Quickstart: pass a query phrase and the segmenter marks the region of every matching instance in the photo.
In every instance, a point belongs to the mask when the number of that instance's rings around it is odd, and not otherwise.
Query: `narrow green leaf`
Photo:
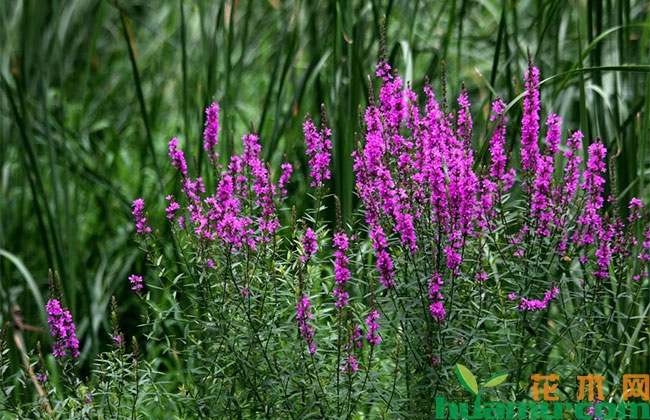
[[[509,374],[497,374],[488,379],[489,380],[485,383],[484,387],[493,387],[498,385],[504,382]]]
[[[478,387],[476,379],[469,369],[464,366],[460,364],[456,364],[456,373],[462,386],[469,391],[475,395],[479,394],[478,393]]]
[[[41,292],[39,286],[27,268],[19,257],[11,253],[4,249],[0,249],[0,256],[5,258],[15,265],[23,277],[34,298],[36,305],[40,308],[45,308],[45,306]],[[45,321],[45,311],[39,311],[43,321]]]

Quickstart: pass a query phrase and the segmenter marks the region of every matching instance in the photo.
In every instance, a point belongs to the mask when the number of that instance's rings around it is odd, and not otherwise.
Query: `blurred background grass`
[[[305,197],[307,175],[301,126],[307,112],[317,117],[324,102],[334,134],[332,191],[342,198],[344,217],[349,218],[355,206],[350,154],[356,145],[360,110],[367,104],[368,80],[380,55],[380,27],[384,15],[387,23],[387,53],[389,60],[419,92],[427,75],[441,96],[441,70],[445,62],[448,98],[454,99],[465,81],[476,114],[474,144],[485,160],[488,109],[495,92],[512,102],[521,92],[529,49],[543,76],[543,117],[555,111],[564,118],[563,132],[581,128],[589,142],[600,136],[616,159],[614,182],[609,185],[624,213],[627,200],[634,195],[650,198],[646,185],[650,179],[650,6],[647,1],[610,0],[552,1],[530,0],[312,1],[248,0],[212,1],[76,0],[14,0],[0,4],[0,324],[10,320],[12,307],[19,305],[26,324],[44,326],[48,267],[60,272],[66,303],[77,323],[86,362],[108,343],[110,295],[116,295],[124,312],[133,313],[127,278],[131,272],[146,274],[143,255],[135,245],[130,203],[136,196],[145,198],[152,226],[164,226],[164,195],[176,191],[176,177],[166,155],[167,141],[175,135],[192,158],[193,173],[207,164],[201,145],[204,109],[212,100],[221,104],[221,153],[224,157],[252,125],[260,133],[266,156],[276,169],[285,157],[298,168],[291,185],[295,197]],[[522,103],[513,101],[509,141],[515,140]],[[38,340],[47,341],[46,332],[25,331],[27,349]],[[310,203],[300,198],[292,198],[300,214]],[[125,323],[137,323],[136,317],[123,317]]]

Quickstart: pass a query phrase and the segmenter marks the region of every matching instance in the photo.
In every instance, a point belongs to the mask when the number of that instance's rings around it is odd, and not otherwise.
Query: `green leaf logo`
[[[497,374],[488,379],[488,380],[484,385],[484,387],[493,387],[498,385],[504,382],[509,374]]]
[[[464,366],[460,364],[456,364],[456,373],[462,386],[467,390],[475,395],[479,394],[478,393],[478,387],[476,379],[469,369]]]
[[[475,377],[468,368],[460,364],[456,364],[456,373],[462,386],[471,393],[475,395],[479,395],[479,388]],[[488,380],[484,385],[485,388],[490,387],[494,387],[504,382],[508,376],[508,374],[497,374],[488,379]]]

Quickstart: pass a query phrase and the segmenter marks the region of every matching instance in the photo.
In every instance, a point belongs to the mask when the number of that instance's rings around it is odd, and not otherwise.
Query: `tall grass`
[[[172,1],[166,2],[85,0],[76,2],[25,0],[0,4],[0,104],[0,324],[12,320],[11,308],[19,304],[26,324],[42,325],[42,294],[47,293],[46,269],[55,268],[61,275],[66,303],[77,321],[85,361],[107,345],[109,322],[105,317],[111,295],[116,295],[128,312],[127,275],[134,268],[143,273],[130,222],[130,198],[142,195],[156,210],[165,205],[156,198],[175,176],[164,158],[168,133],[183,133],[182,144],[195,155],[189,166],[194,173],[208,163],[200,144],[202,111],[212,100],[221,103],[225,138],[247,131],[251,124],[260,135],[268,158],[275,166],[287,156],[291,161],[302,161],[292,187],[304,193],[306,172],[300,126],[306,113],[317,115],[323,103],[333,123],[334,141],[332,192],[341,198],[343,217],[348,221],[355,208],[350,153],[356,148],[360,106],[365,106],[369,92],[368,79],[380,54],[380,28],[385,18],[387,29],[386,53],[418,91],[424,82],[412,75],[429,74],[433,85],[440,86],[444,65],[449,98],[456,96],[464,80],[474,105],[484,118],[476,121],[475,146],[487,158],[487,111],[496,91],[512,99],[522,92],[521,79],[529,50],[542,72],[546,105],[565,117],[564,127],[584,130],[586,148],[598,135],[616,155],[609,187],[615,198],[612,207],[644,192],[650,176],[650,5],[644,1],[449,1],[256,1]],[[28,349],[38,340],[48,341],[44,333],[24,331]],[[521,113],[521,102],[510,103],[509,117],[513,122]],[[220,154],[227,157],[236,142],[222,141]],[[313,203],[295,202],[299,215]]]

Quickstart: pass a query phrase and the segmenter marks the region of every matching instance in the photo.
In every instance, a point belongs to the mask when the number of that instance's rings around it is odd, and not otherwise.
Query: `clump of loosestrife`
[[[309,184],[316,205],[302,216],[291,209],[290,178],[301,167],[285,160],[277,169],[261,158],[264,139],[254,132],[244,134],[228,156],[219,155],[220,107],[213,103],[206,109],[202,146],[189,161],[209,161],[209,173],[191,172],[177,137],[168,142],[169,165],[178,175],[178,187],[160,197],[170,229],[151,229],[143,198],[132,201],[136,235],[156,273],[131,274],[123,283],[147,309],[142,324],[148,341],[128,340],[118,324],[116,299],[111,300],[111,331],[105,335],[111,346],[95,361],[94,378],[85,382],[74,376],[72,363],[56,364],[66,369],[66,390],[58,390],[40,355],[35,379],[52,411],[73,406],[75,414],[90,418],[150,415],[213,418],[265,417],[272,418],[346,418],[360,415],[415,418],[434,416],[436,395],[455,402],[462,390],[449,371],[458,363],[474,366],[488,377],[496,371],[511,374],[510,395],[520,394],[522,384],[535,373],[611,372],[611,365],[638,370],[643,345],[638,339],[648,302],[643,293],[650,280],[650,233],[647,203],[636,197],[619,204],[613,179],[608,174],[605,142],[586,138],[579,130],[564,132],[560,115],[543,112],[539,69],[529,60],[521,103],[493,99],[487,132],[474,126],[470,93],[462,86],[453,107],[447,101],[445,84],[441,99],[427,83],[420,98],[384,58],[375,69],[378,96],[372,83],[369,104],[361,114],[360,142],[352,157],[359,211],[344,221],[337,202],[336,221],[326,220],[332,146],[340,141],[328,126],[323,107],[320,128],[307,115],[303,127]],[[77,329],[59,291],[46,304],[55,360],[68,361],[80,357]],[[516,109],[521,108],[521,138],[509,139],[510,122]],[[6,346],[0,339],[0,379],[4,380]],[[478,142],[486,156],[477,155],[472,145]],[[518,155],[505,150],[513,143]],[[477,131],[491,134],[477,138]]]

